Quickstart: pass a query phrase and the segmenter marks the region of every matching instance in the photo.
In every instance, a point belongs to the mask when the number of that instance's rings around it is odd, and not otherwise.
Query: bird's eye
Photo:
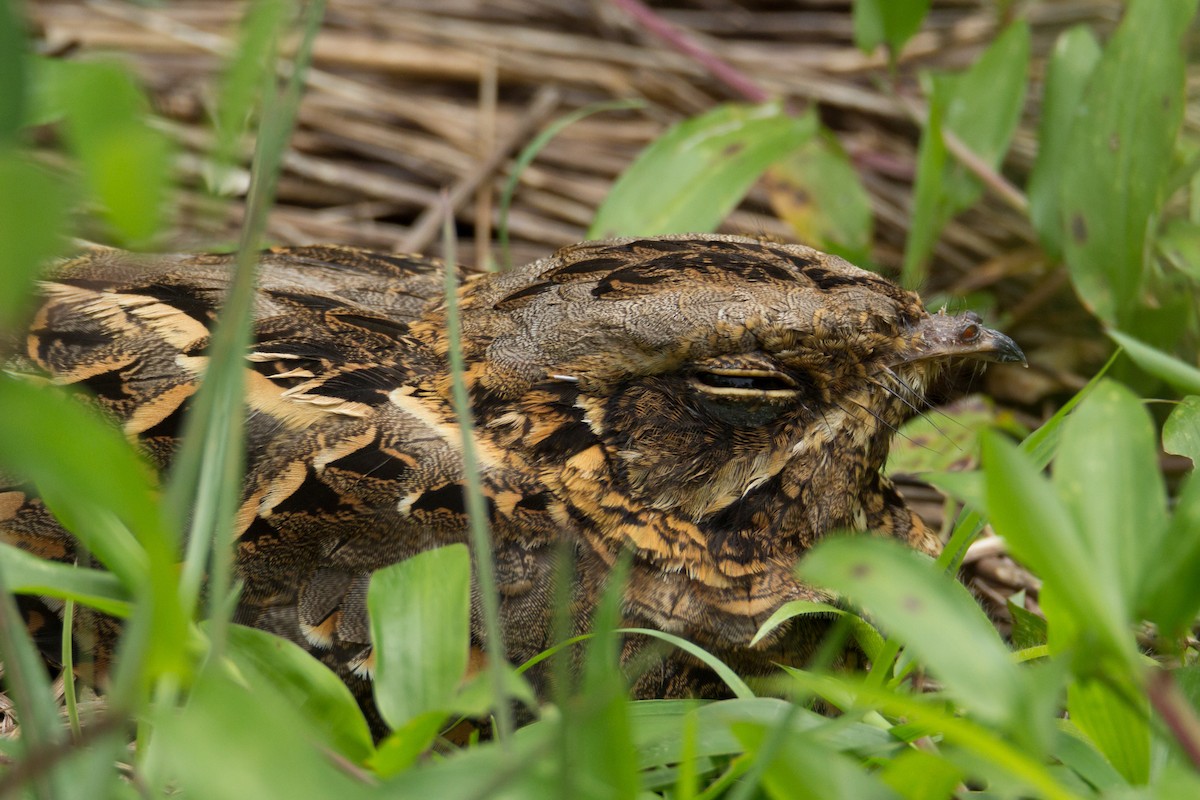
[[[706,387],[717,389],[748,390],[756,392],[789,391],[796,388],[794,382],[789,381],[779,374],[759,374],[740,371],[717,372],[707,371],[695,372],[695,379]]]
[[[968,343],[977,339],[980,335],[980,327],[973,323],[967,325],[962,331],[959,336],[960,341],[964,343]]]
[[[712,368],[704,370],[697,370],[692,375],[692,383],[699,390],[709,395],[723,397],[753,399],[776,398],[782,399],[794,396],[799,388],[796,382],[784,373],[772,370],[719,368]]]

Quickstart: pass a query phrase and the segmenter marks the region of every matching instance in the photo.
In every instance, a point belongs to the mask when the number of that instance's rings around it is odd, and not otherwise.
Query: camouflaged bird
[[[576,551],[573,611],[583,629],[621,552],[633,554],[623,608],[625,624],[664,630],[698,643],[746,674],[765,673],[773,662],[803,664],[822,636],[821,622],[795,620],[751,647],[758,627],[786,601],[824,597],[795,578],[793,565],[815,541],[832,530],[872,530],[934,554],[939,542],[880,473],[897,426],[924,405],[924,392],[943,365],[956,358],[1023,361],[1017,345],[970,314],[929,314],[916,295],[838,258],[808,248],[719,235],[684,235],[582,243],[512,271],[470,276],[461,287],[462,337],[497,570],[507,657],[518,664],[551,645],[554,548],[565,539]],[[270,249],[261,256],[254,343],[246,357],[247,473],[237,524],[236,565],[243,587],[236,620],[290,636],[329,663],[365,698],[373,665],[364,597],[371,572],[429,548],[467,540],[460,430],[449,401],[448,343],[440,264],[430,260],[330,247]],[[206,365],[205,348],[233,258],[209,255],[146,256],[102,250],[72,261],[48,279],[17,367],[88,388],[101,408],[163,468],[176,450],[181,421]],[[20,486],[0,495],[0,529],[5,540],[46,558],[73,559],[74,542]],[[635,678],[634,695],[643,698],[714,694],[712,677],[685,654],[672,654]],[[472,628],[475,646],[482,638],[477,596]],[[630,639],[626,659],[641,646]]]

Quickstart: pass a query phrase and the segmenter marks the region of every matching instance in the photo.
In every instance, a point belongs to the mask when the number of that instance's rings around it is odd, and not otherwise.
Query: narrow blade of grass
[[[323,0],[315,0],[306,5],[300,22],[302,37],[295,56],[295,64],[283,93],[273,92],[274,70],[265,73],[263,121],[255,154],[251,184],[232,282],[208,350],[209,365],[185,425],[183,444],[171,473],[167,499],[177,521],[190,520],[187,551],[181,583],[181,595],[186,605],[193,608],[207,567],[214,652],[220,652],[225,624],[219,609],[228,607],[227,597],[231,586],[231,528],[241,493],[244,439],[244,355],[251,336],[257,260],[268,212],[274,197],[280,164],[293,126],[315,37],[325,10]],[[268,45],[273,53],[282,31],[277,30]],[[273,65],[274,56],[265,60]]]
[[[464,376],[465,370],[458,302],[458,286],[452,209],[446,207],[443,228],[443,251],[446,256],[444,291],[449,364],[452,393],[452,405],[461,430],[465,504],[468,515],[471,547],[483,610],[485,640],[495,700],[496,733],[502,742],[506,742],[513,731],[512,714],[508,699],[506,669],[506,652],[499,614],[499,605],[487,511],[478,459],[475,449],[473,415]]]

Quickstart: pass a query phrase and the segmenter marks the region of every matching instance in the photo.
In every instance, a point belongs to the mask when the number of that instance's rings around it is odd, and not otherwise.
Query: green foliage
[[[647,148],[616,182],[595,217],[587,235],[591,238],[710,231],[732,210],[767,167],[805,142],[816,132],[816,117],[790,117],[777,102],[757,106],[727,105],[678,124]]]
[[[893,57],[900,51],[907,40],[917,33],[931,5],[930,0],[858,0],[854,5],[854,28],[856,44],[865,51],[871,51],[881,44],[886,44]]]
[[[869,262],[873,230],[871,200],[854,167],[834,136],[827,130],[819,129],[817,133],[768,169],[766,183],[773,209],[780,218],[789,223],[801,241],[859,263]]]
[[[372,639],[382,644],[376,648],[376,699],[384,719],[394,728],[400,728],[422,714],[451,711],[454,707],[454,697],[467,669],[469,643],[470,561],[467,549],[464,545],[454,545],[422,553],[372,575],[368,603],[372,624]]]
[[[23,305],[33,279],[44,263],[60,253],[64,246],[61,235],[70,205],[70,193],[63,181],[30,161],[20,152],[0,145],[0,186],[11,187],[0,193],[0,275],[4,276],[6,291],[0,294],[0,331],[14,329],[22,319]]]
[[[246,124],[260,121],[256,176],[236,291],[227,306],[204,395],[166,492],[122,436],[65,393],[0,374],[0,466],[34,480],[47,503],[106,570],[68,567],[0,546],[0,658],[21,719],[22,740],[0,744],[8,759],[0,788],[45,797],[131,797],[134,791],[112,764],[127,758],[143,794],[216,798],[744,798],[1181,797],[1200,794],[1200,780],[1180,748],[1200,693],[1190,632],[1200,606],[1200,479],[1183,479],[1172,501],[1158,469],[1155,424],[1132,391],[1098,378],[1018,448],[999,433],[983,433],[981,471],[937,480],[971,504],[936,564],[882,538],[834,538],[814,549],[799,574],[840,594],[836,603],[791,602],[765,621],[757,637],[806,615],[838,620],[874,665],[869,676],[790,667],[753,688],[712,653],[667,632],[620,628],[620,578],[609,587],[590,636],[568,641],[547,658],[583,665],[576,685],[555,686],[554,702],[538,708],[529,685],[499,658],[483,676],[467,677],[472,560],[461,545],[428,552],[375,574],[369,591],[379,707],[396,731],[377,744],[345,684],[301,647],[260,631],[228,626],[232,585],[226,546],[239,485],[240,360],[246,339],[253,258],[321,6],[264,0],[252,6],[218,104],[216,164],[235,161]],[[1169,195],[1196,189],[1196,165],[1178,165],[1183,72],[1177,43],[1196,3],[1133,0],[1118,33],[1103,47],[1084,29],[1064,33],[1050,62],[1038,160],[1029,183],[1030,215],[1048,255],[1065,257],[1077,289],[1137,364],[1182,391],[1200,395],[1200,369],[1165,350],[1142,316],[1147,291],[1189,285],[1200,272],[1195,217],[1161,222]],[[146,118],[147,103],[129,76],[111,64],[29,62],[9,4],[0,4],[0,317],[0,327],[15,328],[37,266],[63,252],[73,200],[99,204],[115,240],[151,243],[169,208],[170,147]],[[772,105],[723,107],[679,124],[643,154],[609,196],[592,229],[596,236],[713,229],[767,168],[776,210],[814,243],[860,258],[869,249],[870,206],[848,159],[812,114],[794,118]],[[932,79],[905,277],[915,283],[944,221],[979,198],[983,186],[944,145],[949,130],[993,170],[1000,165],[1023,101],[1029,48],[1028,27],[1016,22],[963,74]],[[84,722],[91,746],[70,748],[43,671],[8,593],[48,594],[127,618],[104,715]],[[986,519],[1043,582],[1044,620],[1014,604],[1016,653],[1010,652],[953,574],[962,550]],[[730,689],[732,700],[627,702],[618,651],[622,636],[645,636],[653,646],[681,649],[711,667]],[[930,3],[859,0],[854,9],[858,44],[897,52],[918,29]],[[24,128],[33,120],[60,124],[78,165],[76,180],[36,166],[22,150]],[[515,700],[534,720],[510,736],[456,748],[438,737],[460,716],[502,719]],[[1174,408],[1162,433],[1165,450],[1200,455],[1200,408],[1191,396]],[[293,27],[307,35],[289,84],[277,88],[277,43]],[[1161,648],[1184,667],[1158,667],[1141,653],[1133,630],[1145,620],[1157,626]],[[474,540],[475,570],[488,567],[485,529]],[[211,594],[206,625],[193,625],[206,579]],[[814,697],[843,712],[831,718],[805,707]],[[132,757],[124,752],[129,724],[141,727]],[[954,431],[960,448],[974,450],[975,433]],[[948,459],[909,461],[943,469]]]
[[[996,631],[962,585],[930,569],[927,558],[898,543],[880,539],[858,541],[848,538],[828,541],[803,561],[798,574],[812,583],[834,589],[863,606],[870,618],[907,643],[912,653],[933,668],[952,698],[984,719],[1002,724],[1017,706],[1018,673]],[[938,630],[938,638],[920,635],[927,630]],[[978,692],[978,686],[990,687],[987,693]]]
[[[1030,218],[1047,253],[1056,258],[1061,257],[1063,246],[1062,204],[1064,197],[1062,189],[1063,174],[1072,158],[1070,138],[1074,118],[1082,101],[1090,76],[1101,56],[1102,50],[1092,31],[1084,26],[1068,30],[1058,38],[1048,64],[1038,134],[1039,145],[1037,159],[1029,180]]]
[[[48,94],[65,119],[64,133],[82,171],[85,184],[91,196],[100,203],[117,242],[134,247],[149,243],[164,221],[171,170],[171,150],[166,135],[150,126],[147,118],[149,106],[143,93],[126,70],[116,64],[55,61],[44,72]]]
[[[996,39],[974,65],[961,74],[933,76],[929,116],[922,136],[914,195],[911,231],[905,251],[901,283],[910,288],[922,285],[926,277],[926,262],[939,232],[950,217],[974,204],[983,193],[982,183],[959,163],[948,158],[945,134],[952,133],[988,166],[994,169],[1002,160],[1018,123],[1024,100],[1030,48],[1030,33],[1027,23],[1015,23]]]
[[[1172,158],[1183,113],[1185,68],[1182,40],[1196,9],[1195,0],[1135,0],[1129,3],[1124,19],[1092,71],[1073,116],[1065,147],[1072,157],[1063,161],[1060,182],[1064,254],[1080,298],[1104,321],[1121,326],[1129,322],[1141,304],[1142,279],[1146,271],[1147,244],[1171,174]]]

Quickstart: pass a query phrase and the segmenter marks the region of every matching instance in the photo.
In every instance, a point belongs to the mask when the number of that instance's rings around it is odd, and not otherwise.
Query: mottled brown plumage
[[[835,529],[873,530],[933,554],[938,542],[880,473],[895,428],[920,407],[932,376],[951,357],[1020,360],[1017,346],[970,315],[928,314],[916,295],[834,257],[806,248],[710,234],[579,244],[519,270],[470,277],[460,291],[467,370],[492,531],[508,657],[518,663],[550,646],[553,550],[564,538],[576,548],[575,623],[583,628],[619,553],[633,551],[624,622],[679,634],[752,674],[775,662],[802,663],[820,636],[811,622],[783,627],[751,649],[748,642],[764,620],[786,601],[820,596],[793,576],[794,563],[815,540]],[[370,572],[423,550],[466,539],[459,429],[451,409],[441,271],[436,262],[338,248],[310,247],[271,250],[262,256],[255,343],[247,357],[247,475],[238,522],[237,568],[244,585],[237,620],[288,635],[322,656],[362,693],[371,664],[364,595]],[[49,279],[17,367],[88,388],[105,411],[163,467],[172,457],[184,411],[203,371],[210,326],[227,283],[228,256],[139,256],[105,250],[71,262]],[[6,540],[49,558],[72,559],[73,542],[20,486],[0,494],[0,527]],[[710,692],[702,671],[684,655],[671,655],[635,680],[635,694],[651,698]]]

